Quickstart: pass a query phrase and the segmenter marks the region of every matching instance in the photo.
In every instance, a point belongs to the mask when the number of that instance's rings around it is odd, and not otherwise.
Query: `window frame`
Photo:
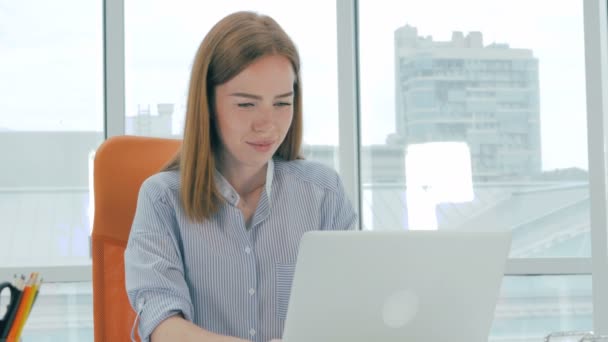
[[[608,207],[606,180],[606,151],[608,116],[608,49],[607,2],[599,0],[584,0],[584,23],[585,47],[587,114],[588,146],[591,229],[591,249],[594,331],[600,334],[608,334],[608,277],[607,222],[606,211]]]

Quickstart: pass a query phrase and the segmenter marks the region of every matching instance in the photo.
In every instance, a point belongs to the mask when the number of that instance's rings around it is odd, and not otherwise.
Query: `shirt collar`
[[[238,205],[240,198],[239,194],[217,169],[216,170],[215,185],[220,193],[224,198],[227,202],[234,206]],[[271,193],[272,185],[274,174],[274,163],[273,159],[270,159],[267,164],[267,168],[265,188],[266,193],[268,198],[271,199]]]

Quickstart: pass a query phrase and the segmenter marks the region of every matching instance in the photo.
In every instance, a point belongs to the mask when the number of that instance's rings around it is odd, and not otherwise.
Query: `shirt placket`
[[[261,331],[259,331],[260,323],[260,292],[258,279],[260,279],[255,246],[255,239],[257,231],[260,227],[267,216],[269,211],[269,199],[266,190],[263,190],[257,207],[252,217],[252,222],[251,226],[248,230],[242,229],[241,231],[245,234],[246,238],[245,240],[247,244],[245,248],[245,252],[247,255],[248,268],[251,272],[247,277],[249,283],[256,284],[248,289],[252,302],[250,307],[255,311],[250,313],[250,317],[252,317],[252,327],[249,332],[249,338],[254,341],[265,342],[267,341],[262,341]]]
[[[260,326],[260,295],[258,279],[259,275],[255,247],[255,228],[268,216],[269,210],[269,201],[267,188],[263,190],[256,210],[253,214],[251,227],[247,230],[244,217],[237,205],[240,199],[236,191],[226,184],[222,182],[220,189],[240,219],[240,225],[236,230],[241,242],[241,253],[243,253],[245,262],[245,282],[242,286],[248,300],[245,320],[243,329],[245,329],[244,335],[250,340],[258,342],[262,341]]]
[[[247,308],[244,329],[246,329],[245,334],[249,340],[258,341],[260,321],[259,312],[259,302],[258,285],[257,281],[258,277],[258,271],[254,246],[251,236],[245,227],[244,218],[241,222],[241,226],[237,229],[241,242],[241,252],[243,255],[245,262],[245,282],[242,286],[248,300],[246,307]],[[234,210],[237,210],[242,218],[242,214],[239,209],[235,207]]]

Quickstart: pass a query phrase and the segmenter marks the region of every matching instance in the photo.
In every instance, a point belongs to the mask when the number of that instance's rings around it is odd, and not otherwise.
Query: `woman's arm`
[[[159,324],[152,333],[151,338],[151,342],[172,342],[176,341],[191,342],[249,342],[238,338],[215,334],[203,329],[179,316],[171,316]]]
[[[206,341],[201,338],[203,331],[192,323],[195,312],[190,295],[189,286],[185,278],[182,255],[179,248],[180,242],[177,232],[177,220],[174,209],[164,197],[165,191],[164,184],[156,179],[146,179],[140,190],[134,219],[125,253],[125,278],[127,293],[132,306],[138,315],[137,324],[142,342],[150,342],[152,335],[162,323],[168,325],[159,330],[154,341]]]

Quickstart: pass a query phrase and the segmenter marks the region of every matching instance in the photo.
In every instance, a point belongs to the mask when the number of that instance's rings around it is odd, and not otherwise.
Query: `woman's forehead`
[[[252,92],[267,95],[279,95],[293,90],[293,85],[295,81],[295,75],[290,61],[285,57],[278,55],[274,55],[261,58],[250,65],[226,83],[220,86],[228,93],[237,92]]]

